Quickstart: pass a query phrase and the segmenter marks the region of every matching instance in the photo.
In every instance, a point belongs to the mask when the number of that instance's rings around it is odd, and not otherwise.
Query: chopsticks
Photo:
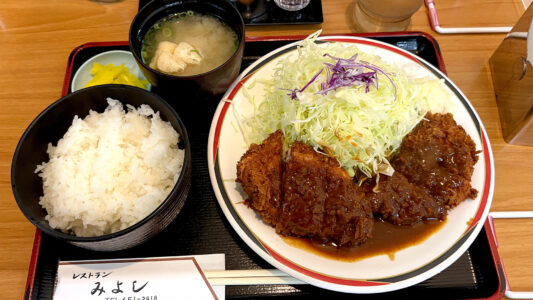
[[[204,273],[211,285],[272,285],[295,284],[307,284],[307,283],[293,277],[277,269],[260,269],[256,270],[212,270],[214,271],[206,270]]]

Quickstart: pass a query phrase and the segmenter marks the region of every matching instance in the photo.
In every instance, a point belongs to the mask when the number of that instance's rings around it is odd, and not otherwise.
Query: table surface
[[[0,221],[0,274],[3,284],[0,294],[6,299],[23,298],[35,231],[34,226],[22,215],[13,197],[10,185],[10,168],[12,156],[17,142],[25,129],[37,114],[60,97],[68,57],[73,48],[90,41],[123,41],[128,39],[129,26],[137,10],[138,0],[127,0],[110,3],[103,3],[87,0],[52,0],[42,1],[20,0],[1,0],[0,5],[0,100],[0,210],[3,215]],[[489,59],[506,34],[470,34],[442,35],[432,31],[424,5],[413,17],[409,30],[426,32],[435,37],[440,45],[448,75],[469,98],[483,121],[489,136],[495,158],[496,180],[492,211],[533,210],[533,147],[509,145],[503,140],[489,67]],[[496,220],[496,227],[500,253],[513,290],[533,290],[533,220]],[[524,6],[520,0],[495,0],[490,2],[479,0],[440,0],[436,2],[442,27],[495,26],[513,26],[524,12]],[[247,28],[246,37],[309,34],[321,28],[325,34],[355,33],[351,14],[355,4],[354,0],[323,0],[324,23],[316,25],[260,26]]]

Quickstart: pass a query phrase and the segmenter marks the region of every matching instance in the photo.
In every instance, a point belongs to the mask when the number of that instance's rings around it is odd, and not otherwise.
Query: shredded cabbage
[[[273,75],[270,79],[253,82],[263,84],[267,92],[263,101],[250,100],[254,106],[253,116],[242,119],[245,136],[250,138],[249,143],[261,143],[270,133],[282,128],[287,146],[294,141],[301,141],[326,154],[335,157],[351,176],[370,177],[379,173],[389,175],[394,172],[387,158],[398,149],[404,136],[413,129],[428,111],[443,112],[448,109],[450,95],[438,79],[410,77],[406,70],[399,66],[386,64],[379,56],[361,51],[354,45],[342,43],[315,43],[319,31],[301,42],[295,55],[281,59],[276,67]],[[355,57],[360,61],[379,69],[373,76],[377,76],[376,83],[349,85],[336,84],[325,93],[324,88],[329,79],[327,66],[335,65],[339,58],[349,60]],[[250,97],[246,90],[245,97]]]

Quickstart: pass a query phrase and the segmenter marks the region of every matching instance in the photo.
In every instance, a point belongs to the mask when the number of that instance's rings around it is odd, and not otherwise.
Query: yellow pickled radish
[[[90,73],[94,76],[84,87],[88,87],[97,85],[108,84],[122,84],[136,86],[144,89],[148,86],[148,81],[144,79],[142,80],[130,72],[128,68],[123,64],[119,66],[115,66],[112,64],[103,65],[98,63],[94,63]]]

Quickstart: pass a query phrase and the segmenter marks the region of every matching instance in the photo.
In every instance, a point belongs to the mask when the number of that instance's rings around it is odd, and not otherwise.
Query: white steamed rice
[[[44,195],[40,199],[40,203],[48,213],[46,217],[51,227],[80,236],[96,236],[112,233],[128,227],[139,221],[156,209],[169,194],[178,179],[183,163],[184,151],[178,148],[179,136],[170,123],[162,120],[157,112],[147,105],[142,105],[138,108],[128,105],[125,112],[121,102],[108,98],[109,105],[103,113],[91,111],[84,120],[75,116],[71,126],[55,147],[50,143],[47,150],[50,160],[37,166],[35,171],[42,178]]]

